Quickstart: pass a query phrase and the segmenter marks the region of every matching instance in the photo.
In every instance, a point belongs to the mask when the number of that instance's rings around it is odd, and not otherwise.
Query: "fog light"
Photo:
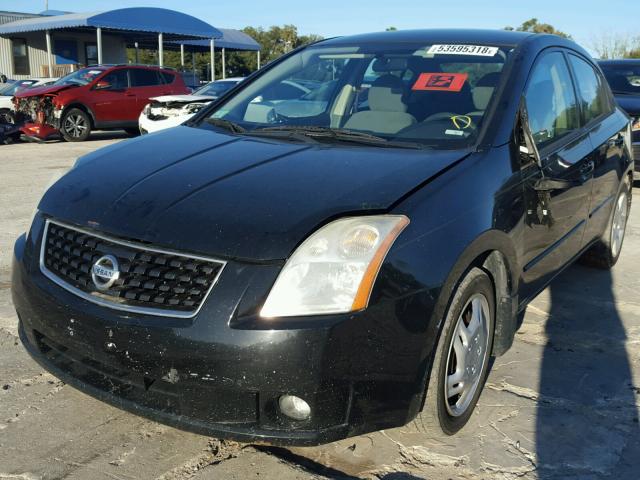
[[[279,398],[279,408],[284,415],[295,420],[304,420],[310,417],[311,409],[307,402],[298,397],[290,395],[284,395]]]

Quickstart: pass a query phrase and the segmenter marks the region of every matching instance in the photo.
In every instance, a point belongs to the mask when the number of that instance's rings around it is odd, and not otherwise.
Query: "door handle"
[[[533,186],[533,189],[540,192],[556,190],[564,190],[582,185],[582,182],[575,181],[548,177],[543,177],[536,181]]]

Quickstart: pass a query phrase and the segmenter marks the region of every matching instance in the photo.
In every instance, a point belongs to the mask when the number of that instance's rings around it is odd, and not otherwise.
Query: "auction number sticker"
[[[474,45],[461,45],[441,44],[437,44],[431,46],[427,52],[429,54],[463,55],[482,56],[490,57],[495,56],[498,51],[498,47]]]

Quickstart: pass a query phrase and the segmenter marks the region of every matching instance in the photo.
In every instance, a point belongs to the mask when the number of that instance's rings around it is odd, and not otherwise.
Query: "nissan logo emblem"
[[[104,255],[93,264],[91,271],[91,277],[93,282],[97,289],[102,290],[108,290],[118,279],[120,275],[119,267],[117,259],[111,255]]]

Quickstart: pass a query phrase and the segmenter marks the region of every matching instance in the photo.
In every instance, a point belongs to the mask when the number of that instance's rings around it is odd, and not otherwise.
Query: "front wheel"
[[[493,342],[495,311],[493,284],[487,274],[478,268],[473,268],[462,281],[454,293],[439,339],[428,382],[424,406],[416,421],[419,428],[434,433],[441,432],[446,435],[455,434],[467,423],[477,403],[487,375]]]
[[[62,119],[60,132],[64,139],[69,142],[79,142],[87,140],[91,132],[91,120],[88,114],[82,110],[75,108],[65,114]]]
[[[612,213],[606,230],[602,238],[582,256],[581,261],[587,265],[602,269],[610,269],[616,264],[619,258],[624,240],[631,203],[631,196],[629,183],[625,180],[615,200]]]

